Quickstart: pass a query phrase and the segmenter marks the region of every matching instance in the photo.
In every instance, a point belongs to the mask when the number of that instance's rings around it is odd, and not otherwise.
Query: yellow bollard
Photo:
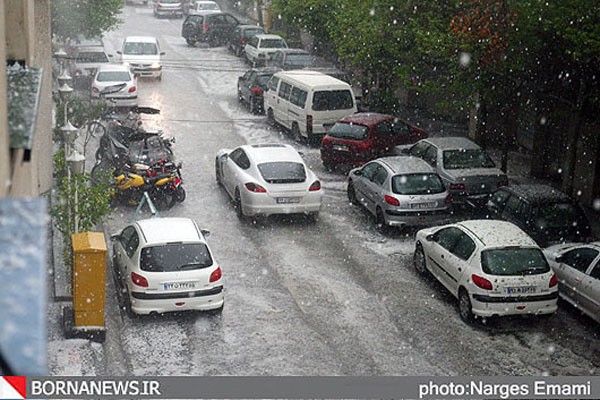
[[[74,322],[75,327],[104,327],[104,314],[106,293],[105,289],[106,279],[106,259],[107,249],[104,234],[96,232],[85,232],[72,235],[73,258],[73,300]]]

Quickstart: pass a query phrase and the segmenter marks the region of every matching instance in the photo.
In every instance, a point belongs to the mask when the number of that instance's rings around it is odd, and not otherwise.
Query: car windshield
[[[273,75],[269,74],[267,75],[262,75],[258,76],[257,81],[257,85],[261,87],[266,87],[267,82],[269,81],[272,76]]]
[[[140,267],[142,271],[153,272],[170,272],[200,269],[208,267],[212,265],[213,261],[206,245],[202,243],[184,244],[176,243],[164,245],[148,247],[142,249],[140,259]]]
[[[108,62],[108,58],[104,52],[79,52],[76,58],[76,63],[104,63]]]
[[[367,138],[369,127],[367,126],[344,122],[338,122],[332,127],[328,133],[328,136],[343,139],[358,140],[362,140]]]
[[[443,164],[445,169],[459,169],[482,168],[494,168],[495,164],[482,149],[461,149],[457,150],[449,150],[443,151]]]
[[[154,55],[158,54],[158,49],[156,43],[144,42],[128,42],[124,44],[123,52],[124,54],[133,55]]]
[[[541,204],[538,209],[537,218],[538,216],[537,224],[547,228],[552,228],[571,227],[575,223],[580,223],[584,218],[581,208],[575,204],[571,203],[553,203],[551,204]]]
[[[264,32],[264,30],[257,28],[255,29],[248,29],[244,30],[243,35],[244,38],[247,39],[258,34],[263,34]]]
[[[397,194],[405,195],[428,194],[433,194],[445,192],[445,188],[439,176],[434,173],[419,173],[415,174],[397,175],[392,178],[392,191]]]
[[[285,64],[299,68],[308,67],[314,64],[314,58],[309,54],[289,54],[286,59]]]
[[[130,76],[129,72],[125,71],[107,71],[98,73],[96,80],[99,82],[125,82],[130,81]]]
[[[263,39],[260,44],[261,49],[262,48],[284,48],[286,47],[285,42],[281,39]]]
[[[315,91],[313,97],[313,111],[339,110],[345,110],[352,109],[354,105],[353,99],[350,90],[333,90],[331,91]]]
[[[160,0],[157,2],[161,3],[168,4],[174,4],[179,3],[183,0]]]
[[[495,275],[525,275],[542,274],[551,270],[543,254],[539,249],[533,248],[505,248],[503,249],[484,250],[481,255],[482,269],[486,274]]]
[[[197,8],[195,8],[199,11],[204,10],[220,10],[220,9],[216,3],[197,3]]]
[[[302,163],[294,162],[270,162],[266,163],[258,164],[258,168],[264,180],[269,183],[298,183],[306,181],[306,171],[304,166]]]

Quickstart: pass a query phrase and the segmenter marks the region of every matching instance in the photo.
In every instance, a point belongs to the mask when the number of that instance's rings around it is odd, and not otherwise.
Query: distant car
[[[428,271],[458,299],[460,316],[466,322],[471,322],[475,316],[484,317],[530,314],[553,314],[557,309],[558,287],[558,279],[550,267],[541,249],[528,235],[515,225],[509,222],[493,220],[471,220],[448,225],[424,229],[417,232],[414,259],[415,270],[424,275]]]
[[[393,116],[376,113],[356,113],[343,118],[331,127],[321,142],[321,158],[324,166],[329,169],[339,164],[356,165],[361,165],[370,160],[390,153],[396,146],[414,143],[421,139],[428,137],[427,132]]]
[[[347,195],[351,204],[359,204],[366,208],[375,218],[378,229],[384,229],[389,226],[395,226],[399,227],[421,225],[431,225],[447,222],[452,209],[450,196],[441,179],[430,165],[418,158],[397,156],[380,158],[350,172],[348,176]]]
[[[351,85],[357,105],[358,111],[362,111],[362,104],[363,92],[361,88],[353,83],[347,73],[339,69],[332,66],[321,66],[321,62],[316,66],[311,66],[310,70],[322,73],[326,75],[331,76],[335,78],[345,82]]]
[[[232,32],[229,38],[229,48],[236,56],[241,57],[243,54],[246,43],[251,37],[260,34],[266,34],[265,30],[261,27],[256,25],[238,25]]]
[[[560,297],[564,299],[599,323],[600,323],[600,242],[585,244],[570,243],[552,246],[544,250],[547,258],[558,279]]]
[[[121,63],[130,67],[133,73],[139,76],[156,78],[162,80],[162,69],[161,56],[166,54],[162,50],[161,52],[159,43],[156,38],[149,36],[129,36],[124,39],[121,50],[116,52],[121,55]]]
[[[495,164],[483,149],[475,143],[464,137],[439,137],[423,139],[411,146],[398,146],[403,153],[421,158],[433,166],[449,188],[455,202],[483,208],[490,195],[501,187],[508,185],[508,179],[505,173],[498,169]]]
[[[127,4],[138,3],[143,3],[143,5],[147,5],[148,4],[148,0],[125,0],[126,5]]]
[[[217,12],[220,12],[221,10],[219,6],[216,2],[208,0],[197,0],[193,6],[189,9],[188,14],[193,15],[199,15]]]
[[[128,299],[128,306],[133,313],[140,314],[160,313],[186,310],[221,311],[224,304],[222,270],[215,261],[206,241],[207,231],[199,229],[196,223],[188,218],[154,218],[135,222],[111,237],[113,244],[113,266],[117,281]]]
[[[193,8],[194,3],[199,0],[182,0],[182,5],[183,11],[186,16],[189,14],[189,10],[192,8]]]
[[[492,195],[487,202],[487,213],[493,218],[502,219],[512,222],[528,233],[540,246],[544,247],[563,242],[584,242],[592,239],[592,232],[590,224],[581,206],[563,193],[547,185],[535,184],[506,186]]]
[[[289,48],[285,49],[280,49],[273,53],[270,59],[267,63],[267,66],[276,67],[285,70],[309,68],[317,65],[317,58],[306,51],[302,49],[296,49]]]
[[[71,73],[75,86],[82,86],[89,85],[93,76],[95,75],[96,71],[100,66],[109,64],[111,55],[107,54],[102,46],[81,46],[76,49],[74,56],[75,58]]]
[[[246,43],[244,50],[247,60],[253,67],[266,65],[266,63],[278,49],[289,48],[285,41],[281,36],[269,34],[260,34],[251,37]]]
[[[153,8],[153,12],[155,17],[159,18],[165,16],[174,16],[182,18],[184,14],[183,9],[182,0],[155,0]]]
[[[320,211],[323,193],[319,179],[306,165],[297,151],[291,145],[275,144],[262,144],[260,145],[243,145],[233,150],[223,149],[218,152],[215,162],[217,182],[221,184],[232,199],[238,216],[242,219],[247,216],[282,214],[304,214],[309,216],[316,217]]]
[[[117,107],[133,107],[138,105],[137,81],[134,75],[127,66],[115,64],[102,65],[97,71],[94,77],[91,88],[91,94],[92,98],[103,99],[109,99],[113,101]],[[124,86],[120,90],[106,94],[102,93],[109,87],[117,87],[120,85]]]
[[[186,41],[188,45],[193,46],[198,42],[206,42],[213,47],[225,43],[230,36],[235,27],[239,25],[239,21],[235,17],[227,13],[215,12],[210,14],[198,15],[188,15],[182,25],[182,36]]]
[[[238,78],[238,100],[247,103],[251,112],[254,113],[264,113],[264,101],[263,94],[266,89],[267,83],[273,75],[275,73],[279,71],[279,69],[266,67],[267,68],[252,69],[248,71],[242,76]]]

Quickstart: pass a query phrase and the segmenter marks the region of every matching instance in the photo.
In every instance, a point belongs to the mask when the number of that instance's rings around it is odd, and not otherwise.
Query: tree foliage
[[[76,38],[79,35],[89,38],[98,37],[104,33],[117,27],[121,22],[119,15],[123,7],[123,0],[52,0],[51,4],[52,16],[52,34],[61,41],[65,41]]]

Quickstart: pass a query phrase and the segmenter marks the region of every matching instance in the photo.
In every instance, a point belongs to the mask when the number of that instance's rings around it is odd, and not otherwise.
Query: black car
[[[260,113],[264,112],[264,104],[263,93],[266,88],[267,83],[273,75],[273,74],[281,70],[278,68],[266,67],[264,68],[252,69],[248,71],[242,76],[238,78],[238,98],[240,102],[246,102],[249,106],[251,113]]]
[[[243,51],[247,40],[253,36],[258,34],[262,34],[266,33],[263,28],[257,25],[237,25],[229,37],[228,41],[229,49],[238,57],[242,56]]]
[[[191,47],[198,42],[206,42],[211,46],[216,46],[225,43],[228,37],[230,37],[231,33],[240,23],[235,17],[230,14],[217,12],[204,15],[188,15],[182,25],[182,36]]]
[[[285,48],[287,49],[281,49],[277,51],[272,55],[271,59],[267,62],[268,66],[277,67],[286,70],[308,68],[315,67],[319,64],[317,58],[305,50],[301,49]]]
[[[582,242],[591,239],[591,226],[581,206],[571,199],[565,194],[547,185],[533,184],[504,186],[489,197],[487,205],[487,210],[490,217],[509,221],[517,225],[527,233],[542,247],[563,242]]]

